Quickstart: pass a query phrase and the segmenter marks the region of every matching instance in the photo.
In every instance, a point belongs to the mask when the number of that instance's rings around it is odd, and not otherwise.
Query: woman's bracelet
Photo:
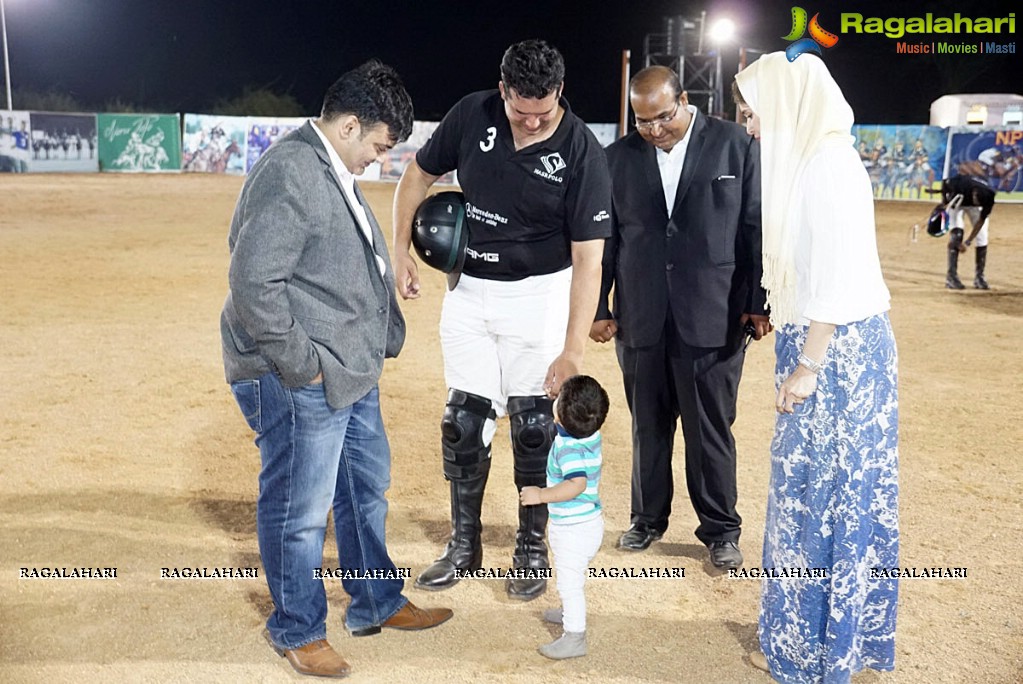
[[[818,374],[822,371],[822,366],[820,362],[815,361],[800,351],[797,361],[800,366],[802,366],[814,374]]]

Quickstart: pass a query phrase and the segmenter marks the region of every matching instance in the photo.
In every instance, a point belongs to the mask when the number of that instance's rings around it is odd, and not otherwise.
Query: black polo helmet
[[[949,230],[949,226],[948,215],[944,204],[938,204],[933,210],[928,219],[927,223],[926,232],[933,237],[941,237],[947,234]]]
[[[415,250],[424,263],[447,274],[448,289],[453,290],[457,284],[464,264],[469,234],[466,218],[465,199],[463,193],[455,191],[446,191],[428,197],[419,206],[414,215],[411,238]]]

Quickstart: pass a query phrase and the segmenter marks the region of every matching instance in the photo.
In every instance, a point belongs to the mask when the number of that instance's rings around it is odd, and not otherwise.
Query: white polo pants
[[[549,366],[563,349],[568,321],[572,268],[554,273],[530,277],[517,281],[494,281],[462,275],[456,288],[445,295],[440,322],[440,333],[447,386],[491,399],[499,417],[507,413],[507,397],[512,396],[544,396],[543,383]],[[493,421],[489,421],[484,433],[485,444],[490,443],[494,430]]]

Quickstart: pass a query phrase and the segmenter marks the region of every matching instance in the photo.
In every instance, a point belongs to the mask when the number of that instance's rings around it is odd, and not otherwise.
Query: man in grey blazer
[[[766,294],[762,288],[759,147],[739,125],[702,115],[690,105],[675,72],[659,65],[639,71],[630,82],[630,99],[638,129],[607,148],[613,191],[612,237],[605,242],[601,296],[591,338],[604,343],[614,337],[633,426],[632,527],[618,540],[621,548],[642,552],[667,531],[674,491],[672,461],[677,420],[681,417],[685,446],[686,479],[690,499],[699,520],[695,536],[708,547],[710,561],[718,568],[742,565],[738,544],[742,520],[736,510],[737,495],[735,442],[731,430],[744,357],[744,327],[757,339],[771,330],[765,308]],[[614,315],[606,301],[614,285]]]
[[[343,75],[326,93],[321,115],[279,140],[253,165],[240,194],[230,228],[230,289],[220,321],[227,380],[247,422],[255,432],[262,462],[257,509],[257,531],[261,557],[274,606],[264,637],[299,673],[343,678],[351,669],[326,641],[327,602],[321,572],[327,515],[333,512],[343,586],[351,598],[344,625],[355,636],[375,634],[383,627],[424,630],[452,617],[450,609],[419,610],[402,595],[403,579],[385,549],[386,492],[390,481],[390,452],[380,412],[378,382],[385,357],[397,356],[405,338],[405,324],[394,296],[395,285],[384,237],[354,178],[412,132],[412,103],[395,71],[374,60]]]

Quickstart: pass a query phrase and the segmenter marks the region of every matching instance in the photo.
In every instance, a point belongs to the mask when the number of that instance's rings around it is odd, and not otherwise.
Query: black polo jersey
[[[455,105],[417,155],[417,163],[428,174],[441,175],[457,168],[458,181],[466,198],[470,234],[463,272],[478,278],[509,281],[558,271],[571,266],[570,242],[604,238],[611,235],[611,183],[603,149],[581,119],[572,113],[564,97],[559,102],[566,112],[552,137],[516,151],[510,127],[498,89],[470,94]]]
[[[992,211],[995,202],[996,192],[981,178],[970,176],[956,175],[942,181],[942,202],[947,205],[958,193],[963,195],[962,207],[981,207],[981,212],[977,223],[982,224]]]

